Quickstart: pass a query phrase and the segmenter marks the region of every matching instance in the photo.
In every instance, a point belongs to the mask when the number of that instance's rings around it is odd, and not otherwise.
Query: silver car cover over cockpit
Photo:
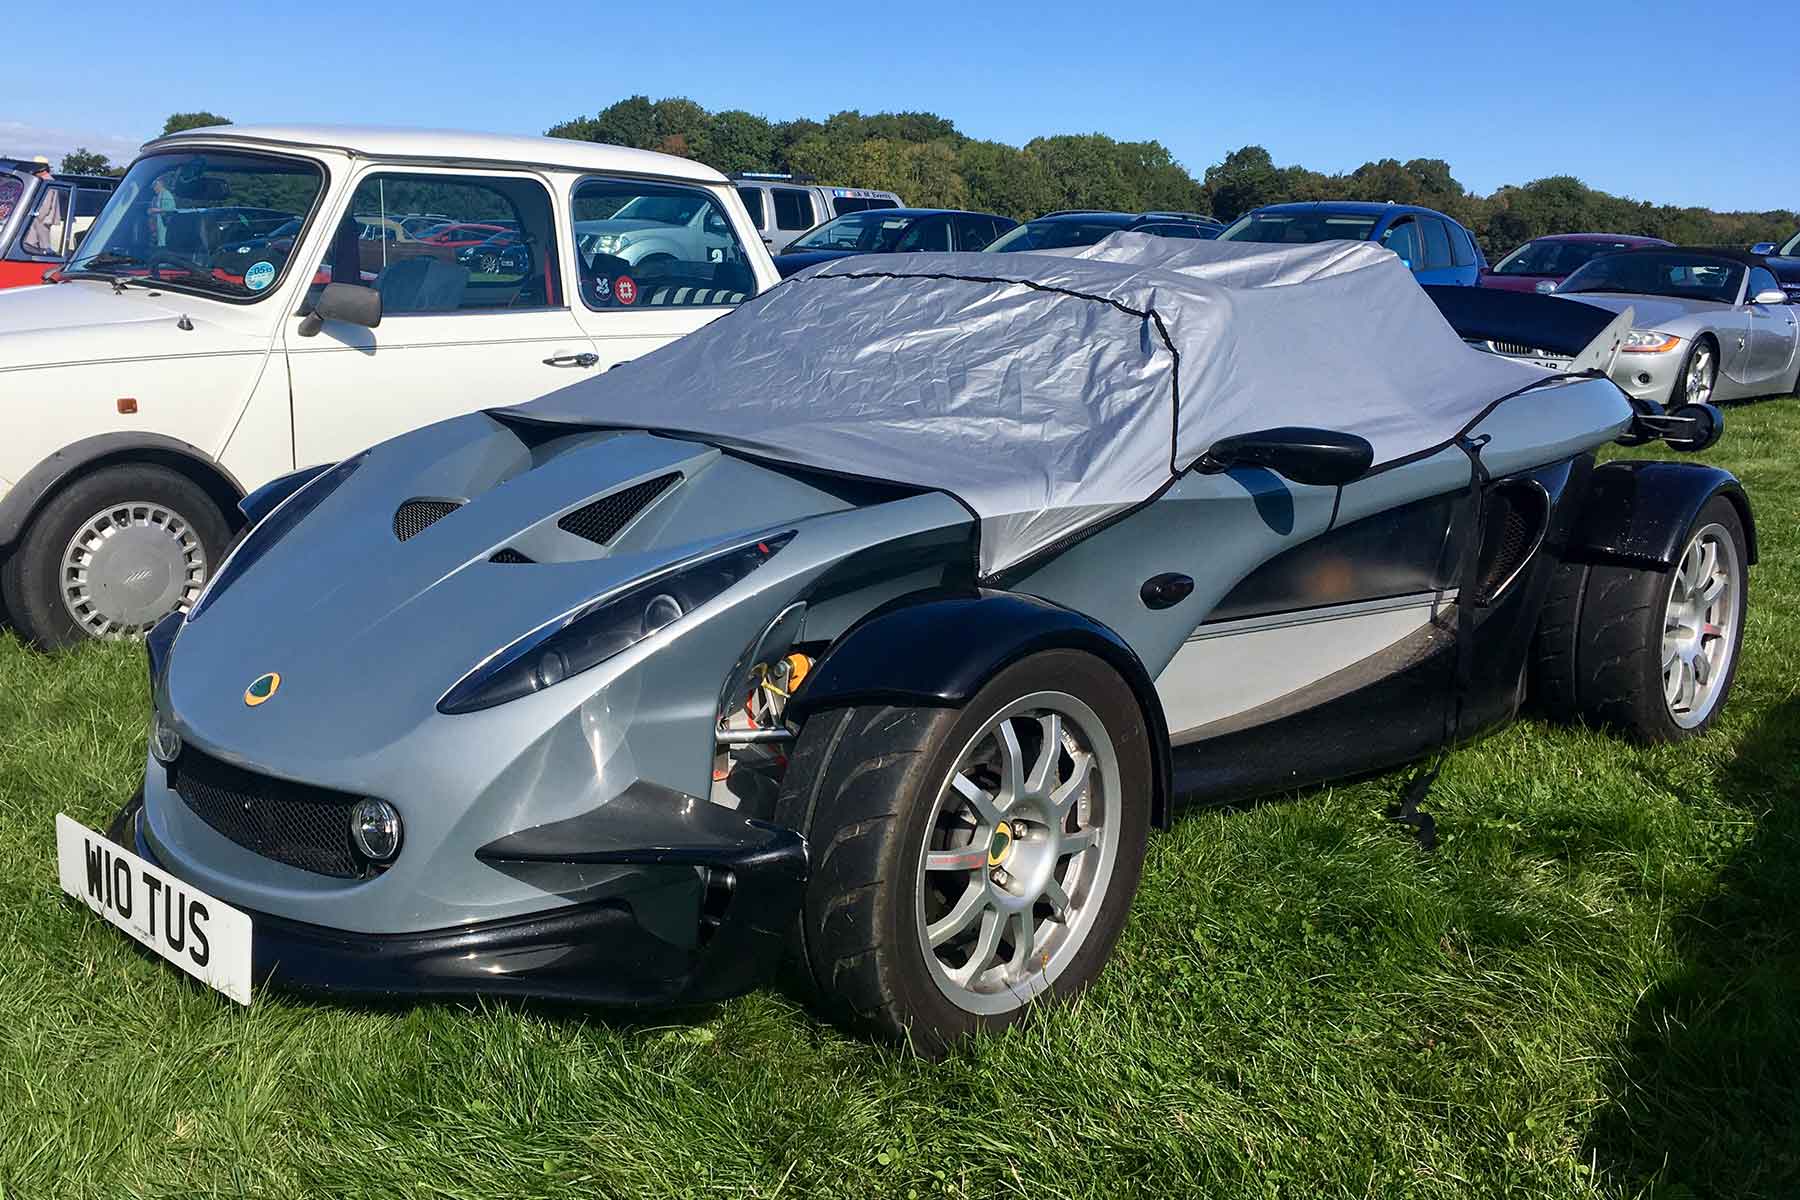
[[[1224,436],[1278,426],[1311,426],[1357,433],[1373,444],[1378,465],[1446,444],[1497,399],[1552,379],[1541,370],[1472,350],[1454,333],[1396,255],[1369,243],[1336,242],[1293,247],[1197,242],[1121,233],[1075,256],[970,253],[870,255],[844,259],[801,273],[668,347],[508,412],[517,419],[641,430],[700,440],[756,458],[949,492],[979,518],[979,570],[987,578],[1080,531],[1150,500]]]

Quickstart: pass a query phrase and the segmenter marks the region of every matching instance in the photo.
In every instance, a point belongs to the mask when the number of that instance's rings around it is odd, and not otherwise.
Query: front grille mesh
[[[170,770],[172,787],[194,813],[217,832],[246,849],[287,865],[327,876],[354,878],[364,874],[364,864],[350,841],[350,813],[360,797],[259,775],[209,757],[188,747]]]
[[[414,499],[403,503],[396,511],[393,523],[395,537],[403,542],[417,535],[436,522],[461,507],[461,502]]]
[[[658,496],[682,477],[678,472],[655,478],[611,494],[573,511],[560,518],[557,525],[564,531],[593,542],[603,544],[609,541]]]

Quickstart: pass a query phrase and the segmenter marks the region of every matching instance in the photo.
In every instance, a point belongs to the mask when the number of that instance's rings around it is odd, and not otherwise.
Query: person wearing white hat
[[[60,235],[64,219],[62,209],[62,193],[54,189],[46,189],[28,225],[22,241],[23,248],[30,253],[44,255],[61,253]],[[40,154],[34,158],[34,173],[39,180],[48,185],[53,179],[48,159]]]

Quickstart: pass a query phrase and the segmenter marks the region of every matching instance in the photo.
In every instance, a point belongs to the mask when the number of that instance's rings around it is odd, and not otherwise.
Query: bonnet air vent
[[[393,524],[395,536],[403,543],[462,506],[460,502],[414,499],[403,503],[396,511]]]
[[[633,486],[603,497],[565,515],[556,523],[563,531],[602,545],[611,540],[658,496],[681,478],[680,472],[674,472]]]
[[[509,546],[496,552],[490,556],[489,562],[499,564],[531,564],[536,561]]]

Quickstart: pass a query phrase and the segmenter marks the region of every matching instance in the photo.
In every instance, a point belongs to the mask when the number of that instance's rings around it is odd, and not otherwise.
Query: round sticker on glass
[[[613,286],[613,296],[620,304],[629,305],[634,304],[637,297],[637,286],[630,276],[622,275],[615,280]]]
[[[244,287],[253,292],[258,292],[267,288],[274,282],[276,275],[276,267],[268,261],[259,261],[246,268],[244,275]]]

